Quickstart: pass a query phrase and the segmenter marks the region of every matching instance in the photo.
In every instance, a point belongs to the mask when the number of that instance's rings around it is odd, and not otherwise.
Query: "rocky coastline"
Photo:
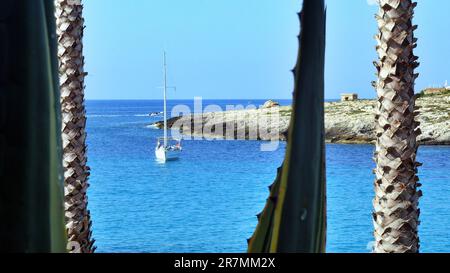
[[[276,102],[270,101],[259,109],[242,110],[195,114],[172,118],[168,120],[168,127],[176,130],[185,135],[200,136],[208,138],[215,138],[259,140],[271,140],[275,139],[286,140],[291,113],[291,106],[279,106]],[[328,143],[355,144],[367,144],[374,143],[376,138],[374,131],[375,100],[359,100],[347,102],[325,102],[325,138]],[[450,93],[419,97],[416,104],[421,111],[417,118],[420,123],[421,134],[418,139],[419,143],[423,145],[450,145]],[[160,121],[153,124],[154,127],[161,129],[164,123]],[[274,113],[278,113],[277,118],[273,118]]]

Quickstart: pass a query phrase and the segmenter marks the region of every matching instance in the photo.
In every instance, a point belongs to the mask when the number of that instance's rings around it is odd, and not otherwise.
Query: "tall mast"
[[[167,147],[168,145],[167,123],[167,107],[166,103],[167,89],[167,72],[166,57],[166,53],[164,50],[164,147]]]

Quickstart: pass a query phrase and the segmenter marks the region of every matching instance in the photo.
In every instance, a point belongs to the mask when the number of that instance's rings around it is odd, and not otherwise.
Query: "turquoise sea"
[[[93,234],[99,252],[245,252],[247,245],[246,239],[251,236],[257,223],[256,215],[263,209],[268,193],[268,187],[275,177],[276,169],[283,160],[285,144],[281,143],[279,149],[273,152],[260,152],[261,143],[256,141],[185,141],[183,154],[180,160],[163,164],[158,163],[154,156],[155,139],[163,133],[147,126],[161,117],[149,117],[149,113],[162,111],[162,101],[150,101],[87,101],[88,156],[91,169],[89,196],[89,205],[93,221]],[[372,159],[373,147],[369,145],[327,145],[327,175],[328,217],[327,252],[369,252],[372,233],[373,163]],[[420,147],[419,160],[425,164],[419,171],[424,195],[421,201],[421,220],[420,233],[422,252],[450,252],[450,147],[439,146],[431,147]],[[215,103],[223,108],[227,105],[263,104],[263,100],[212,100],[203,102],[204,106]],[[169,109],[181,103],[192,107],[193,101],[170,101]],[[290,101],[281,101],[282,104],[288,105]]]

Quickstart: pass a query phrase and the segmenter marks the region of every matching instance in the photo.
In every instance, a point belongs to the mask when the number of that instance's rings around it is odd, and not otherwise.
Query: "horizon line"
[[[97,101],[103,100],[118,101],[145,101],[152,101],[152,100],[156,101],[163,100],[162,98],[160,99],[153,99],[147,98],[143,99],[125,98],[118,98],[120,99],[115,98],[107,99],[103,98],[97,99],[89,99],[87,98],[84,100],[89,101],[87,100],[92,101],[98,100]],[[204,100],[292,100],[292,98],[240,98],[234,99],[220,98],[201,98]],[[172,100],[194,100],[194,98],[178,98],[176,99],[169,99]],[[340,100],[340,98],[325,98],[325,100]],[[374,98],[360,98],[363,99],[376,99]]]

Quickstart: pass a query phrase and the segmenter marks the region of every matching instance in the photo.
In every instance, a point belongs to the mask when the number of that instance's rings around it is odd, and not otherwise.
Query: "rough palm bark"
[[[80,0],[55,0],[57,25],[58,51],[61,97],[62,119],[63,161],[65,185],[65,217],[68,240],[67,248],[69,252],[91,253],[96,249],[92,246],[94,242],[91,238],[91,224],[90,213],[87,207],[88,203],[87,196],[89,169],[87,165],[86,146],[86,134],[85,129],[86,119],[84,103],[84,80],[85,76],[82,38],[83,34],[84,22],[82,15],[83,6]]]
[[[418,148],[417,137],[420,133],[419,124],[415,119],[418,113],[415,104],[414,86],[415,80],[419,75],[413,72],[418,65],[417,58],[413,51],[416,46],[417,39],[414,38],[414,30],[418,27],[411,24],[416,4],[409,0],[379,0],[380,9],[376,17],[378,22],[379,32],[376,36],[379,61],[376,65],[378,72],[378,80],[374,83],[378,96],[376,120],[376,127],[377,139],[375,155],[376,167],[375,171],[376,178],[375,183],[374,214],[373,212],[375,244],[374,253],[413,253],[419,251],[419,245],[418,228],[420,211],[418,207],[419,199],[422,193],[418,190],[419,184],[417,174],[420,163],[416,163],[416,155]]]

